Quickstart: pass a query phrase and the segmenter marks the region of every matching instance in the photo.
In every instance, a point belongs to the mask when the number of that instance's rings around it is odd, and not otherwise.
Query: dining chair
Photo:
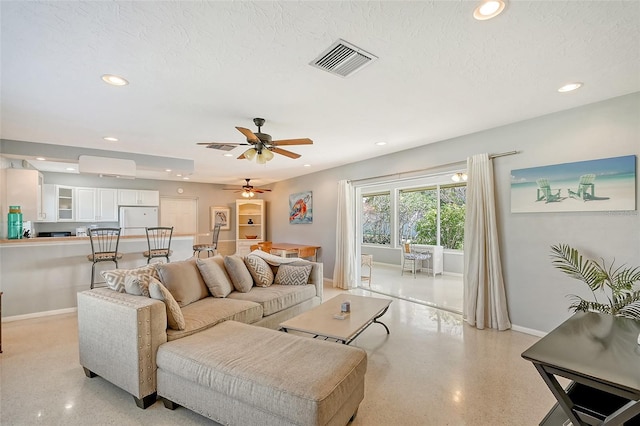
[[[370,288],[371,282],[372,271],[373,259],[373,255],[369,254],[361,254],[361,280],[363,283],[365,280]],[[363,267],[367,267],[369,268],[368,273],[369,274],[365,275]]]
[[[421,263],[425,260],[430,260],[431,254],[427,252],[416,251],[413,247],[413,245],[408,242],[403,243],[402,262],[402,268],[401,275],[403,275],[405,270],[410,265],[412,273],[414,278],[416,278],[416,272],[417,266],[417,262]]]
[[[151,259],[165,257],[168,264],[170,261],[169,257],[173,254],[170,247],[173,230],[173,227],[147,227],[146,230],[148,246],[148,251],[143,252],[143,256],[147,258],[147,263],[149,264]]]
[[[222,223],[216,223],[213,230],[212,235],[212,243],[199,244],[193,245],[194,256],[198,257],[202,251],[207,252],[207,257],[210,257],[211,254],[216,255],[217,253],[217,246],[220,230]]]
[[[122,258],[122,253],[118,253],[118,248],[121,229],[119,228],[89,228],[89,236],[92,253],[86,257],[92,264],[92,268],[90,289],[93,289],[96,283],[95,280],[95,268],[97,263],[101,262],[110,261],[115,263],[116,269],[118,268],[118,260]]]

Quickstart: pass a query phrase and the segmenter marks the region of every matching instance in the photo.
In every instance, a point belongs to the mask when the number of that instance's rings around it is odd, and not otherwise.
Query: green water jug
[[[21,239],[23,235],[23,220],[20,206],[10,206],[8,216],[8,239]]]

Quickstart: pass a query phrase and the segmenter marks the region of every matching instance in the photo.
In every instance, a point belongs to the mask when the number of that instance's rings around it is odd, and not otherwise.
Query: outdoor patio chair
[[[595,199],[595,193],[593,181],[595,180],[596,174],[586,174],[581,176],[579,182],[577,191],[573,191],[570,189],[568,189],[569,197],[577,199],[581,199],[584,201]]]
[[[402,266],[401,277],[404,273],[405,269],[411,268],[410,269],[412,272],[414,278],[416,278],[416,270],[421,268],[421,263],[425,260],[431,260],[431,254],[427,252],[423,252],[415,250],[411,244],[407,242],[403,244],[403,249]],[[420,262],[420,267],[418,267],[417,262]]]
[[[545,200],[545,203],[561,201],[560,189],[551,189],[549,181],[545,177],[540,179],[536,180],[538,186],[537,193],[537,197],[536,201],[540,201]]]

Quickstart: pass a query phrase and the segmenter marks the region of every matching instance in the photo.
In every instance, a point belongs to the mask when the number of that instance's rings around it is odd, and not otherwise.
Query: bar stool
[[[88,260],[92,262],[92,270],[90,288],[93,289],[95,285],[95,267],[98,262],[110,261],[115,263],[116,269],[118,268],[118,260],[122,258],[122,253],[118,253],[118,247],[121,229],[119,228],[89,228],[89,236],[92,250],[92,254],[87,256]]]
[[[173,229],[173,227],[147,227],[146,230],[148,246],[148,251],[143,252],[143,256],[147,258],[147,263],[149,264],[151,259],[165,257],[168,264],[170,261],[169,257],[173,254],[170,247]]]
[[[213,230],[212,244],[199,244],[193,245],[194,256],[200,257],[199,256],[201,252],[206,251],[208,258],[212,253],[215,257],[217,250],[217,246],[220,230],[222,223],[216,223]]]

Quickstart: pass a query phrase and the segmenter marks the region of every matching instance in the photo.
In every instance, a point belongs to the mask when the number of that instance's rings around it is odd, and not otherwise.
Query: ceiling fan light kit
[[[276,153],[294,159],[301,157],[301,155],[278,147],[284,145],[304,145],[313,144],[312,140],[307,138],[280,140],[272,140],[272,136],[261,132],[261,128],[265,122],[265,118],[254,118],[253,121],[258,128],[258,132],[255,133],[248,129],[241,127],[236,127],[247,139],[247,143],[225,143],[211,142],[197,143],[200,145],[204,145],[208,148],[222,150],[229,150],[241,145],[252,146],[236,158],[240,159],[255,160],[257,164],[264,164],[274,158],[274,153]]]

